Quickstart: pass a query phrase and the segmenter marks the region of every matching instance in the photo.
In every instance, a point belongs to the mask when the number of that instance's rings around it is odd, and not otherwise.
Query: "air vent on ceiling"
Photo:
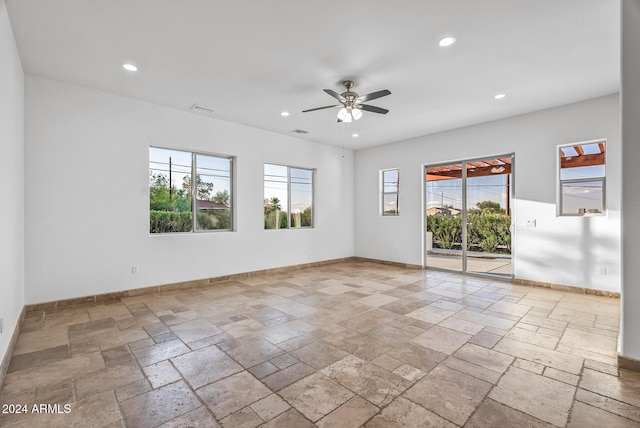
[[[191,111],[208,115],[212,115],[214,112],[214,110],[209,108],[204,107],[196,103],[189,108],[190,112]]]
[[[299,134],[307,134],[310,132],[303,130],[299,129],[295,129],[288,132]]]

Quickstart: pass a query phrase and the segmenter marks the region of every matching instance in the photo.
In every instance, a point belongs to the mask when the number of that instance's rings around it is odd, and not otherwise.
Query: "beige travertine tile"
[[[457,426],[430,411],[406,399],[399,397],[384,409],[382,413],[376,416],[369,422],[364,425],[368,428],[389,428],[412,427],[432,427],[453,428]]]
[[[177,417],[174,419],[159,426],[158,428],[219,428],[220,425],[216,422],[211,412],[206,407],[202,406],[196,409]]]
[[[469,420],[465,427],[472,428],[492,428],[499,427],[522,428],[550,428],[554,426],[527,414],[523,413],[490,399],[486,399],[479,407],[475,414]]]
[[[379,308],[375,308],[360,314],[346,321],[339,323],[344,327],[360,333],[366,333],[389,322],[398,317],[398,314]]]
[[[454,317],[468,321],[474,322],[482,325],[486,327],[492,327],[500,329],[505,329],[507,330],[513,327],[517,323],[515,321],[487,314],[472,311],[467,309],[455,313]]]
[[[353,397],[353,393],[338,384],[328,377],[320,373],[315,373],[287,387],[280,391],[280,395],[299,411],[311,420],[316,421],[325,416]]]
[[[371,362],[374,364],[387,370],[392,372],[403,364],[403,362],[391,357],[387,355],[382,355]]]
[[[182,341],[176,339],[149,346],[133,349],[131,350],[140,364],[143,367],[187,353],[191,351]]]
[[[557,336],[545,334],[538,331],[533,331],[516,326],[510,330],[505,337],[550,349],[555,349],[559,339]]]
[[[147,379],[139,379],[139,380],[132,382],[121,387],[115,389],[116,398],[120,402],[122,402],[129,399],[143,394],[152,390],[152,386]]]
[[[617,366],[613,365],[605,364],[601,362],[589,359],[585,359],[584,367],[587,368],[605,373],[614,376],[618,376],[619,374]]]
[[[174,382],[181,379],[181,375],[173,366],[170,362],[166,360],[143,368],[145,374],[154,389],[156,389],[160,387]]]
[[[67,326],[75,324],[85,323],[90,321],[89,315],[85,309],[81,311],[63,311],[52,314],[47,313],[45,317],[39,321],[43,322],[39,327],[50,328],[56,326],[65,325]],[[21,331],[33,331],[37,329],[32,325],[30,330],[23,330],[21,327]]]
[[[430,371],[439,363],[444,360],[447,356],[446,354],[412,343],[406,343],[388,352],[386,356],[393,358],[404,363],[420,369],[426,372]]]
[[[317,341],[297,349],[290,353],[297,358],[317,370],[319,370],[347,356],[347,352],[343,350],[322,341]]]
[[[283,428],[287,427],[296,428],[313,428],[315,425],[307,420],[306,418],[295,409],[292,408],[272,420],[263,426],[266,428]]]
[[[321,373],[333,379],[350,390],[355,392],[372,403],[378,406],[383,406],[387,404],[394,398],[406,390],[412,383],[395,374],[389,372],[371,363],[358,358],[354,356],[347,356],[341,360],[321,370]]]
[[[435,326],[412,339],[411,342],[446,354],[451,354],[458,349],[469,340],[473,336],[446,328]]]
[[[200,388],[196,392],[207,405],[218,420],[222,419],[231,414],[271,394],[271,391],[246,371],[242,371],[213,383]]]
[[[24,414],[0,414],[0,426],[8,428],[20,427],[29,428],[38,427],[57,428],[80,427],[90,426],[89,421],[97,421],[100,427],[121,426],[121,416],[112,391],[110,391],[73,403],[64,403],[70,406],[65,409],[64,405],[51,409],[51,414],[48,409],[43,413],[36,412],[32,406],[29,406],[28,413]],[[41,408],[38,403],[37,408]]]
[[[276,394],[272,394],[250,405],[251,409],[264,421],[269,421],[292,407]]]
[[[406,314],[405,315],[412,318],[429,323],[437,324],[443,321],[457,312],[454,311],[430,307],[422,307]]]
[[[256,426],[305,428],[315,424],[279,394],[300,389],[295,395],[318,426],[452,426],[451,421],[471,427],[505,426],[549,427],[549,419],[562,426],[586,426],[608,422],[640,426],[640,376],[618,369],[616,347],[619,317],[619,300],[485,280],[446,272],[426,271],[359,261],[351,261],[307,269],[255,274],[241,278],[173,290],[123,298],[121,303],[90,305],[27,313],[10,370],[0,391],[0,402],[68,403],[78,410],[72,415],[49,415],[44,426],[40,415],[0,415],[1,427],[29,426],[178,427]],[[341,397],[331,405],[308,397]],[[498,401],[482,394],[490,388]]]
[[[541,364],[526,360],[520,358],[516,358],[513,363],[514,367],[529,371],[533,373],[540,374],[540,375],[544,372],[545,366]]]
[[[457,358],[499,373],[504,373],[513,361],[514,357],[470,343],[467,343],[458,350],[454,355]]]
[[[222,427],[235,428],[254,428],[260,425],[264,422],[250,407],[246,407],[229,415],[221,420]]]
[[[379,307],[397,300],[399,298],[383,294],[374,294],[356,300],[353,302],[362,304],[373,307]]]
[[[417,335],[424,331],[419,329],[414,332],[410,331],[412,329],[406,329],[407,325],[404,329],[395,327],[391,325],[385,325],[369,331],[366,335],[376,340],[376,342],[384,346],[389,346],[394,347],[409,341]],[[410,320],[412,322],[416,321],[410,318],[404,318],[399,317],[389,323],[392,324],[399,320]]]
[[[441,365],[448,367],[490,383],[495,384],[499,380],[501,373],[493,371],[472,363],[453,357],[448,357]]]
[[[283,342],[291,340],[304,334],[311,333],[318,328],[308,323],[299,319],[264,329],[266,330],[260,335],[273,344],[279,344]]]
[[[503,338],[499,343],[494,346],[494,350],[547,366],[553,367],[573,374],[579,374],[582,368],[583,359],[576,356],[551,350],[534,345],[506,338]]]
[[[201,406],[201,404],[193,392],[183,381],[179,381],[125,401],[119,404],[128,426],[138,427],[149,426],[156,426],[174,419],[179,416],[183,415]]]
[[[76,386],[77,394],[80,399],[106,391],[118,388],[140,379],[144,378],[144,375],[136,363],[131,361],[125,363],[108,367],[79,376],[76,380]]]
[[[489,398],[557,426],[562,426],[566,424],[575,391],[575,387],[517,368],[512,367],[504,375],[490,394]]]
[[[196,389],[243,370],[242,367],[226,354],[215,347],[211,346],[176,357],[171,360],[173,364],[186,380],[192,388]]]
[[[146,339],[149,337],[144,329],[140,327],[133,327],[123,331],[117,328],[102,331],[96,334],[95,336],[99,344],[101,349],[106,349]]]
[[[420,379],[427,374],[421,370],[411,366],[404,364],[403,365],[394,370],[393,369],[393,373],[411,382],[414,382]]]
[[[355,427],[361,426],[380,410],[378,408],[367,401],[359,397],[354,397],[325,417],[318,421],[317,426],[321,428],[332,428]]]
[[[220,328],[231,336],[235,338],[239,338],[244,336],[251,335],[264,329],[264,325],[252,319],[243,319],[236,322],[220,326]]]
[[[226,349],[226,354],[232,358],[241,365],[246,368],[252,367],[258,364],[283,354],[282,350],[269,342],[265,340],[257,338],[244,338],[240,341],[240,345],[227,350]],[[214,346],[210,349],[216,349]]]
[[[498,335],[490,333],[486,331],[481,331],[468,341],[471,343],[482,346],[488,348],[492,348],[503,336]]]
[[[516,316],[521,317],[525,315],[532,307],[521,303],[512,303],[504,301],[500,301],[493,304],[486,309],[493,312],[497,312]]]
[[[13,372],[6,375],[4,380],[3,391],[13,393],[28,390],[44,383],[51,383],[64,380],[70,377],[83,376],[87,373],[104,368],[104,363],[100,353],[97,352],[93,353],[79,355],[71,358],[58,361],[30,369]]]
[[[576,402],[582,402],[591,406],[600,408],[610,413],[613,413],[634,421],[640,424],[640,407],[633,406],[629,404],[582,389],[578,388],[576,395]]]
[[[208,321],[203,319],[197,319],[183,323],[174,325],[170,327],[177,337],[181,339],[184,343],[188,343],[203,339],[211,336],[215,336],[223,332],[223,331]]]
[[[393,347],[367,335],[356,334],[344,337],[328,336],[324,338],[325,341],[358,357],[370,361],[380,356],[390,350]]]
[[[567,424],[567,428],[586,428],[591,427],[626,428],[634,426],[638,427],[640,424],[622,417],[588,405],[580,402],[576,402],[573,407],[571,417],[569,423]]]
[[[616,400],[621,401],[640,408],[640,374],[620,370],[620,376],[613,376],[589,369],[584,369],[579,387]]]
[[[464,333],[472,335],[476,335],[482,331],[484,327],[483,325],[469,321],[464,320],[453,317],[449,317],[437,325],[444,327]]]
[[[546,317],[530,314],[528,314],[521,318],[521,322],[533,325],[544,328],[563,331],[566,326],[567,326],[567,322],[559,320],[551,319]]]
[[[617,337],[612,337],[579,330],[567,327],[559,343],[566,346],[600,354],[611,356],[617,356]]]
[[[301,362],[300,362],[267,376],[260,380],[273,391],[276,392],[289,385],[309,375],[315,371],[313,368]]]
[[[406,392],[403,396],[421,405],[427,409],[459,425],[463,425],[491,388],[491,384],[444,366],[438,366]]]
[[[65,325],[60,325],[54,327],[41,329],[25,333],[19,335],[13,354],[16,355],[30,353],[56,347],[67,345],[71,336],[68,332],[69,327]]]
[[[551,367],[546,367],[543,373],[545,376],[574,386],[578,386],[577,385],[579,381],[579,376],[558,370]]]
[[[15,355],[11,360],[7,373],[23,370],[70,358],[69,346],[67,344],[58,346],[37,351]]]

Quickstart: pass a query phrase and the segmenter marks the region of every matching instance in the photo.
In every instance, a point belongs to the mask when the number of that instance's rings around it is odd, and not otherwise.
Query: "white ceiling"
[[[308,131],[305,139],[357,149],[387,143],[619,92],[619,1],[610,0],[352,0],[346,1],[324,0],[6,0],[24,71],[185,110],[195,103],[214,110],[213,117],[283,134],[297,128]],[[364,118],[351,124],[336,123],[337,108],[301,114],[301,110],[333,104],[335,100],[321,90],[327,88],[343,93],[342,81],[347,78],[356,81],[355,91],[362,94],[388,88],[393,94],[368,103],[391,110],[387,115],[364,112]],[[449,48],[438,48],[437,41],[443,35],[454,35],[458,42]],[[120,68],[125,61],[136,64],[140,69],[135,75]],[[503,91],[508,96],[497,102],[492,96]],[[291,113],[288,118],[279,116],[285,110]]]

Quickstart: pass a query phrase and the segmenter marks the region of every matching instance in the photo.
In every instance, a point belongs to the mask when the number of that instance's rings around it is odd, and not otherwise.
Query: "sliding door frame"
[[[458,272],[467,275],[504,279],[514,281],[515,277],[515,258],[514,260],[515,247],[515,204],[511,204],[510,209],[511,219],[510,223],[511,243],[511,275],[494,274],[486,272],[468,272],[467,267],[467,170],[466,164],[474,162],[478,162],[489,159],[511,158],[511,167],[508,199],[515,203],[515,152],[506,154],[477,157],[454,161],[431,163],[422,164],[422,202],[421,206],[422,210],[422,260],[423,268],[441,271],[452,272]],[[462,228],[462,271],[450,269],[430,266],[427,263],[427,242],[426,238],[427,226],[427,197],[426,193],[427,187],[427,168],[452,165],[461,164],[462,168],[461,174],[462,184],[462,210],[461,214]]]

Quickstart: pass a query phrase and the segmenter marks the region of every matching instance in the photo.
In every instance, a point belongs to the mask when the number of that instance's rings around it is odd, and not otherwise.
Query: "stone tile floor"
[[[415,270],[364,262],[348,262],[292,272],[216,283],[209,287],[136,296],[109,304],[27,314],[0,396],[4,411],[16,411],[16,405],[26,405],[27,413],[0,413],[1,427],[313,427],[551,427],[640,427],[640,374],[616,369],[619,300],[569,293],[441,272]]]

